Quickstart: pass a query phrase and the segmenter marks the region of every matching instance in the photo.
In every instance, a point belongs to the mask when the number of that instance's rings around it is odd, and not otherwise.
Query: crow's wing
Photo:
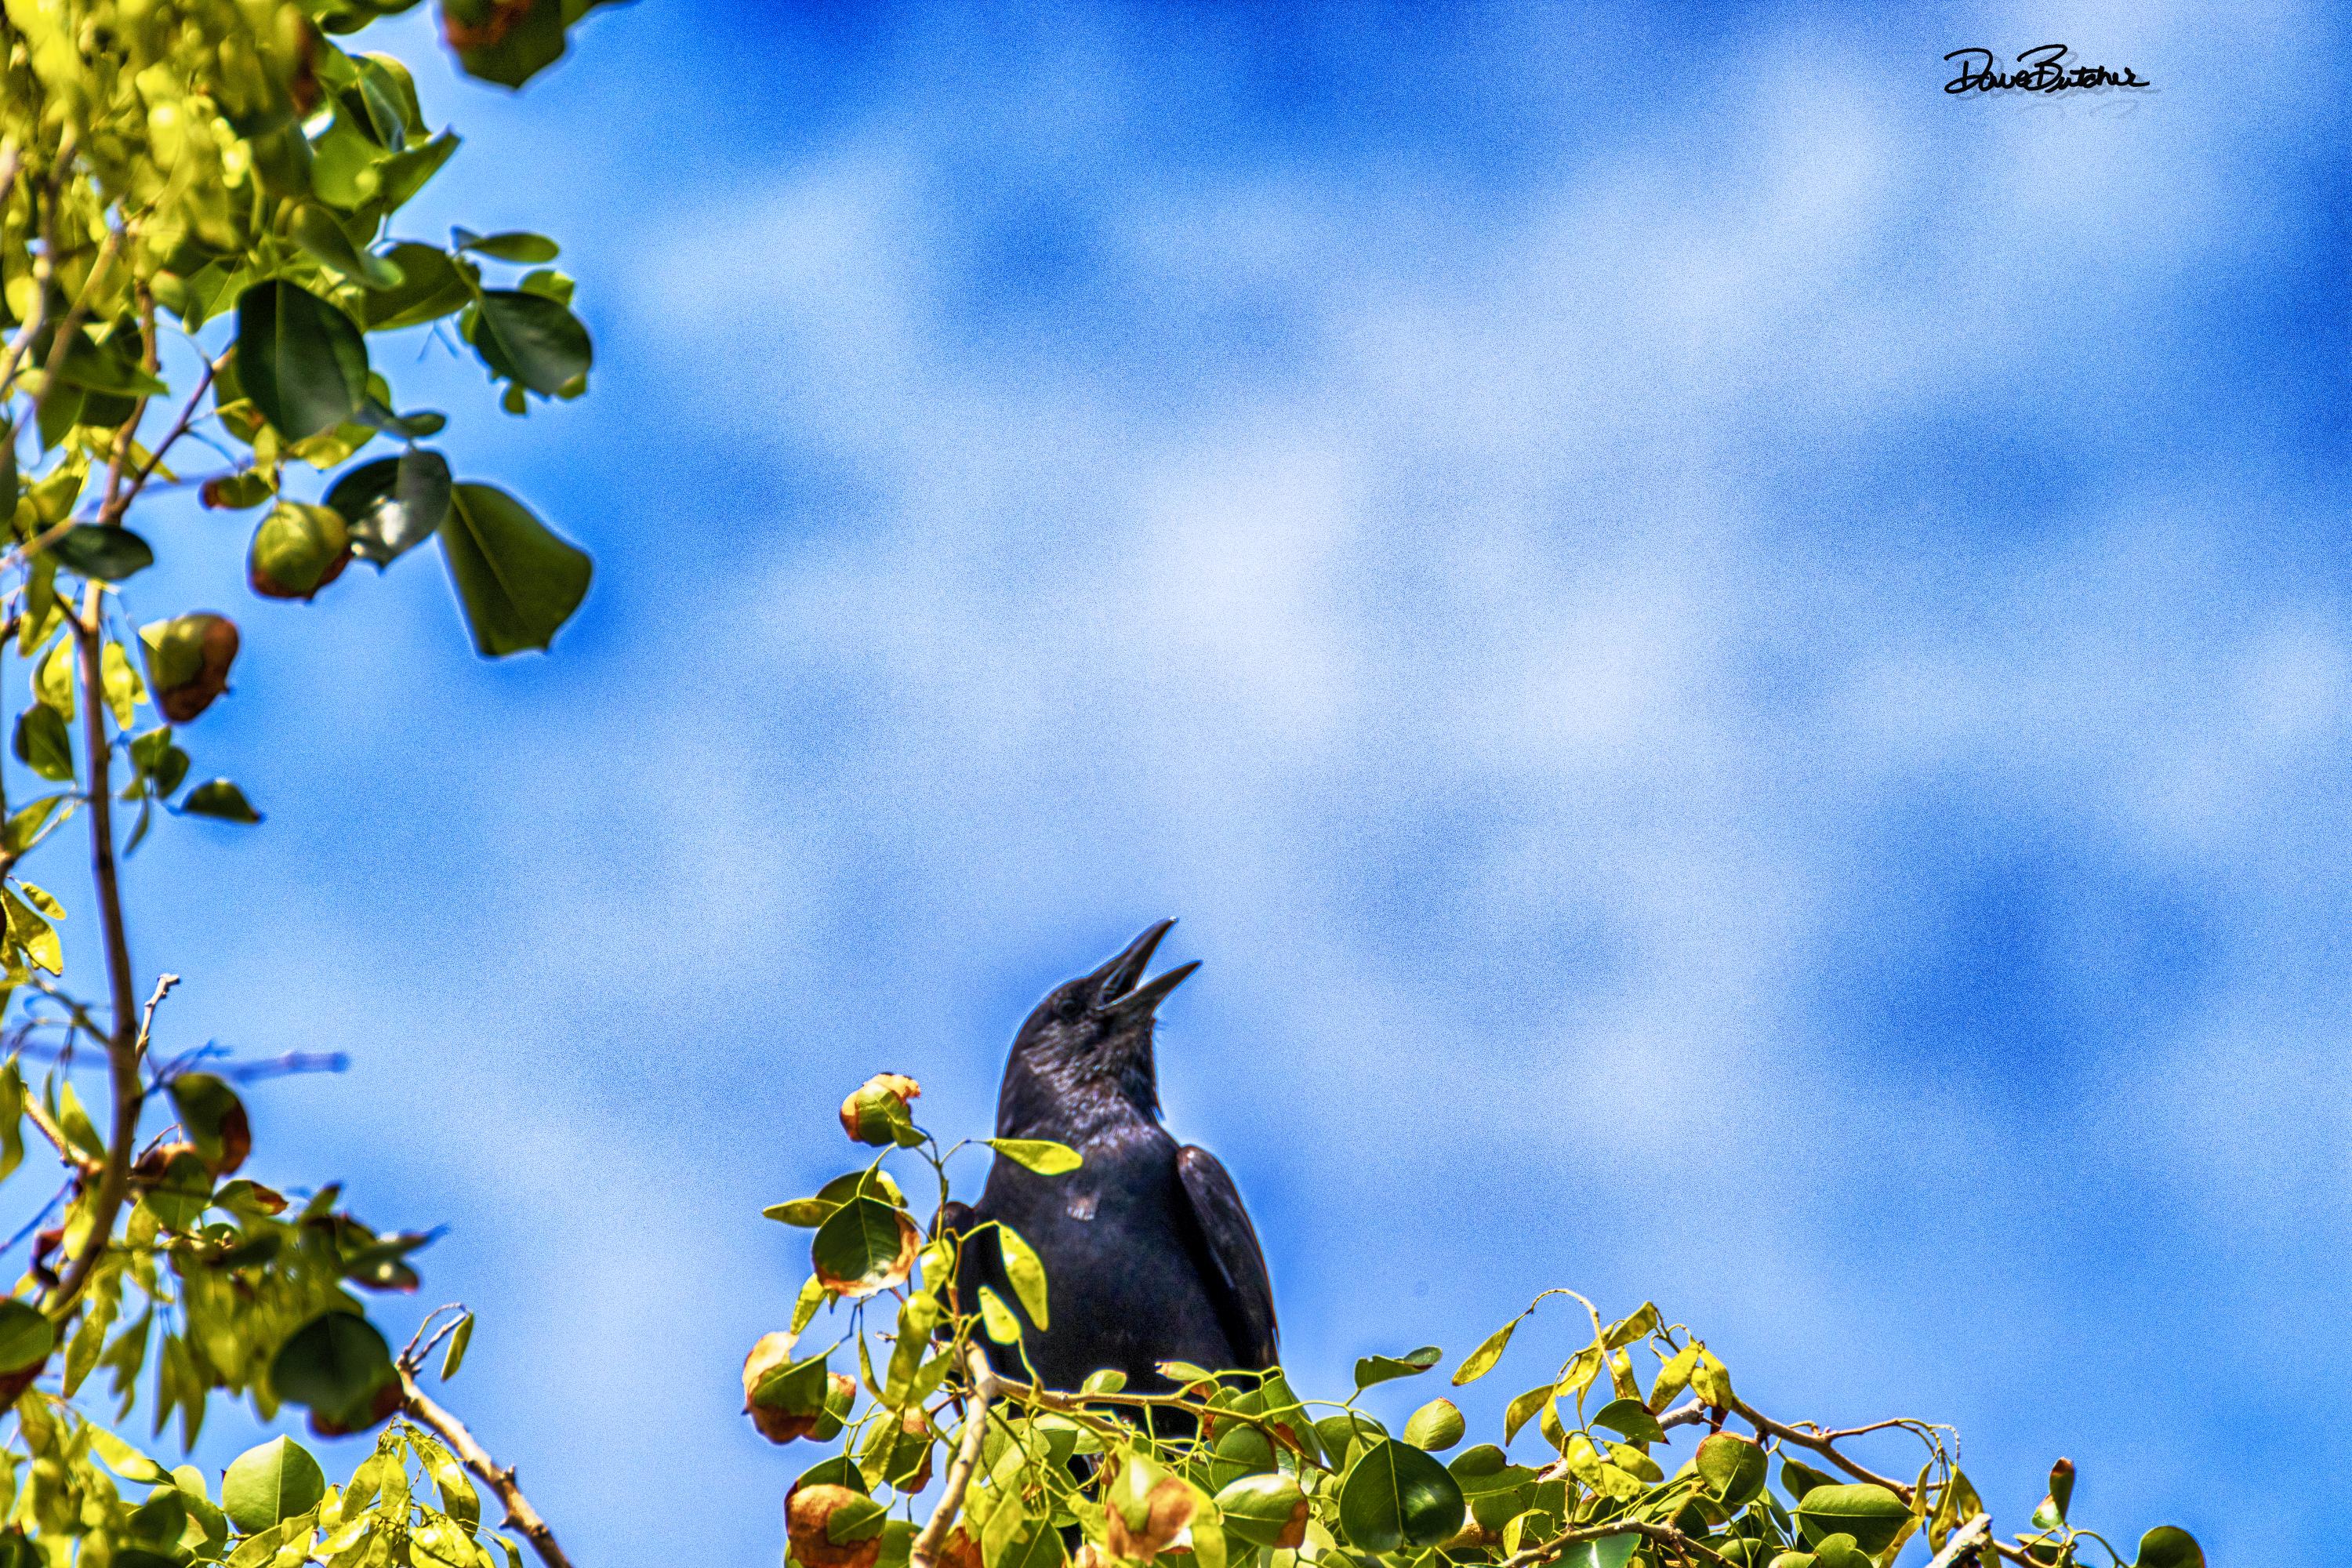
[[[1178,1153],[1178,1167],[1213,1275],[1208,1281],[1229,1337],[1244,1367],[1261,1370],[1274,1366],[1278,1358],[1276,1321],[1271,1284],[1260,1243],[1231,1177],[1214,1156],[1196,1146],[1184,1146]]]

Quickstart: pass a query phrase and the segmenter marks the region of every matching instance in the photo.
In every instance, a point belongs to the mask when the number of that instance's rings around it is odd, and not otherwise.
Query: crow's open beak
[[[1131,1016],[1149,1017],[1165,996],[1199,967],[1198,961],[1186,963],[1159,975],[1147,984],[1138,984],[1159,944],[1176,921],[1163,919],[1148,928],[1127,947],[1096,972],[1095,1010],[1099,1013],[1115,1011]]]

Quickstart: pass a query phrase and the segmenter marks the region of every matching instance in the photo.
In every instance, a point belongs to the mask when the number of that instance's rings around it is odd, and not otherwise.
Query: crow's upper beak
[[[1139,987],[1139,983],[1155,950],[1175,922],[1172,919],[1155,922],[1089,977],[1096,980],[1094,1008],[1097,1013],[1115,1011],[1134,1016],[1149,1017],[1162,999],[1200,966],[1197,961],[1186,963],[1162,973]]]

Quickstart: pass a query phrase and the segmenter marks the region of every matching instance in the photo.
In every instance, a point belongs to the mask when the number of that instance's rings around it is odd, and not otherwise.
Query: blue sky
[[[2311,1412],[2346,1332],[2352,647],[2347,549],[2345,37],[2319,7],[1862,8],[1068,6],[1031,14],[646,2],[598,14],[568,62],[518,100],[422,68],[426,110],[469,143],[406,229],[537,227],[562,237],[600,354],[590,398],[512,422],[463,364],[383,355],[407,397],[447,408],[459,474],[500,479],[596,554],[595,589],[551,658],[476,662],[429,556],[289,607],[241,589],[242,520],[174,512],[169,564],[132,585],[141,614],[213,604],[246,626],[236,690],[188,739],[270,813],[258,832],[175,823],[133,862],[139,961],[186,973],[165,1043],[351,1051],[353,1070],[256,1093],[264,1175],[340,1176],[376,1223],[446,1224],[418,1307],[463,1297],[486,1318],[456,1398],[585,1562],[656,1561],[688,1516],[702,1559],[772,1563],[797,1452],[770,1450],[737,1415],[736,1365],[800,1284],[799,1238],[757,1214],[839,1168],[832,1107],[872,1069],[915,1074],[931,1126],[982,1131],[1009,1033],[1039,993],[1166,913],[1201,972],[1167,1008],[1160,1059],[1170,1124],[1234,1169],[1260,1222],[1300,1381],[1338,1389],[1354,1355],[1435,1341],[1458,1355],[1547,1284],[1695,1323],[1766,1409],[1843,1423],[1905,1413],[1957,1423],[1969,1471],[2015,1523],[2060,1452],[2081,1465],[2078,1512],[2119,1539],[2180,1522],[2220,1561],[2318,1559],[2338,1535],[2326,1486],[2352,1443]],[[2059,41],[2158,83],[2131,99],[1948,98],[1943,52]],[[1470,1393],[1475,1427],[1569,1342],[1566,1318]]]

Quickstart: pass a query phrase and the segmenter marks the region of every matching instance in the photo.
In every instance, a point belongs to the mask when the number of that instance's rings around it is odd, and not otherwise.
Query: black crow
[[[1260,1244],[1232,1179],[1213,1156],[1197,1146],[1180,1146],[1160,1124],[1153,1046],[1155,1007],[1199,965],[1189,962],[1141,984],[1152,953],[1174,921],[1159,921],[1098,969],[1055,988],[1034,1011],[1014,1038],[1000,1093],[997,1137],[1058,1141],[1081,1153],[1083,1166],[1064,1175],[1042,1176],[999,1153],[977,1205],[951,1205],[944,1223],[959,1231],[992,1219],[1011,1227],[1039,1255],[1048,1281],[1047,1330],[1023,1319],[1024,1350],[1045,1386],[1070,1391],[1096,1369],[1118,1369],[1136,1391],[1167,1390],[1156,1363],[1179,1359],[1213,1370],[1271,1368],[1277,1359],[1276,1325],[1271,1286]],[[1020,1312],[992,1230],[966,1247],[957,1285],[964,1310],[972,1310],[983,1283]],[[1018,1350],[991,1344],[991,1358],[1003,1376],[1025,1377]]]

